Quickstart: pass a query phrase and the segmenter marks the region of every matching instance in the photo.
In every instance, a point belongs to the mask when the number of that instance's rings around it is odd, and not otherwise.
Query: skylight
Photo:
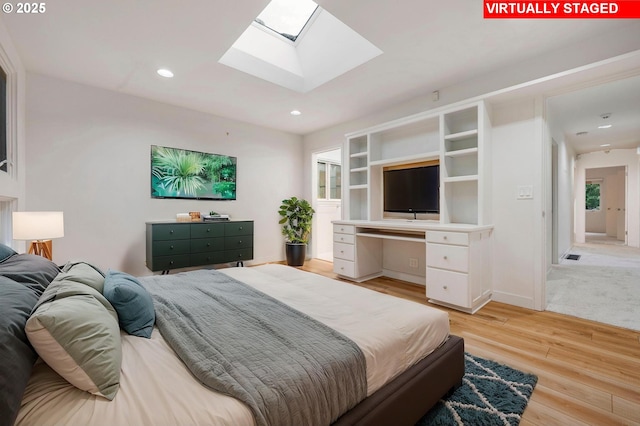
[[[277,33],[290,40],[295,42],[298,37],[318,6],[313,0],[272,0],[262,12],[255,20],[255,22]]]

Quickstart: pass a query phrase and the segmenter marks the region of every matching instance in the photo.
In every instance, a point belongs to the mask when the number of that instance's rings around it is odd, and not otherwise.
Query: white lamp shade
[[[17,240],[46,240],[56,238],[64,237],[64,229],[63,212],[50,212],[13,212],[13,238]]]

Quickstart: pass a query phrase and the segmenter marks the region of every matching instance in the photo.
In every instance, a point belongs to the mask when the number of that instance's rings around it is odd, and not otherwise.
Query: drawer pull
[[[170,230],[169,233],[172,234],[174,233],[174,230]]]
[[[339,268],[342,270],[344,270],[344,267]]]
[[[173,250],[174,248],[173,244],[172,246],[171,244],[170,249]]]
[[[169,262],[171,266],[172,265],[174,264],[174,261],[171,261]]]
[[[209,243],[207,243],[207,247],[210,247],[212,245]]]
[[[344,231],[344,228],[340,228],[341,231]]]
[[[344,241],[344,238],[342,237],[339,239],[342,241]]]
[[[239,230],[243,230],[243,227],[241,226],[240,225]]]
[[[242,240],[240,240],[239,239],[238,244],[242,244]]]
[[[443,259],[446,260],[449,258],[445,255],[444,257],[443,255]]]
[[[210,232],[212,230],[209,228],[207,228],[206,232]]]
[[[446,240],[449,238],[445,235],[444,237],[443,235],[443,239]]]
[[[344,250],[340,250],[340,253],[344,253]]]
[[[443,287],[444,290],[447,290],[447,286],[445,284]]]

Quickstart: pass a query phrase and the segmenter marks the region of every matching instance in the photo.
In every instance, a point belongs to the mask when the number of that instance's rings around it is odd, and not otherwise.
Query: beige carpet
[[[575,245],[569,253],[581,255],[578,261],[565,259],[558,265],[554,265],[547,278],[547,310],[630,329],[640,331],[640,249],[623,246],[588,243]]]

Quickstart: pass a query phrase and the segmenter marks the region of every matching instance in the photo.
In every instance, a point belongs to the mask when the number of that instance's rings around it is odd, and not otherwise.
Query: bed
[[[117,392],[108,386],[94,392],[73,385],[40,357],[31,370],[15,416],[15,425],[62,424],[123,424],[152,425],[196,424],[219,425],[246,425],[263,424],[253,406],[234,397],[202,385],[203,379],[197,378],[173,345],[174,337],[159,328],[163,321],[158,300],[164,296],[155,293],[161,287],[173,288],[196,279],[208,280],[213,274],[232,283],[237,282],[276,304],[282,304],[343,337],[358,348],[365,366],[365,388],[356,401],[332,416],[331,421],[319,420],[319,424],[377,424],[412,425],[447,392],[459,385],[464,374],[463,339],[449,335],[448,315],[442,311],[285,266],[271,264],[247,268],[232,268],[215,271],[202,270],[169,275],[138,278],[144,288],[152,295],[158,316],[155,323],[136,325],[149,339],[117,329],[118,341],[111,344],[121,348]],[[48,293],[39,288],[41,304]],[[81,262],[83,273],[95,274]],[[53,281],[60,280],[61,272]],[[53,272],[44,278],[50,280]],[[217,328],[223,328],[219,319]],[[0,276],[4,274],[0,263]]]

